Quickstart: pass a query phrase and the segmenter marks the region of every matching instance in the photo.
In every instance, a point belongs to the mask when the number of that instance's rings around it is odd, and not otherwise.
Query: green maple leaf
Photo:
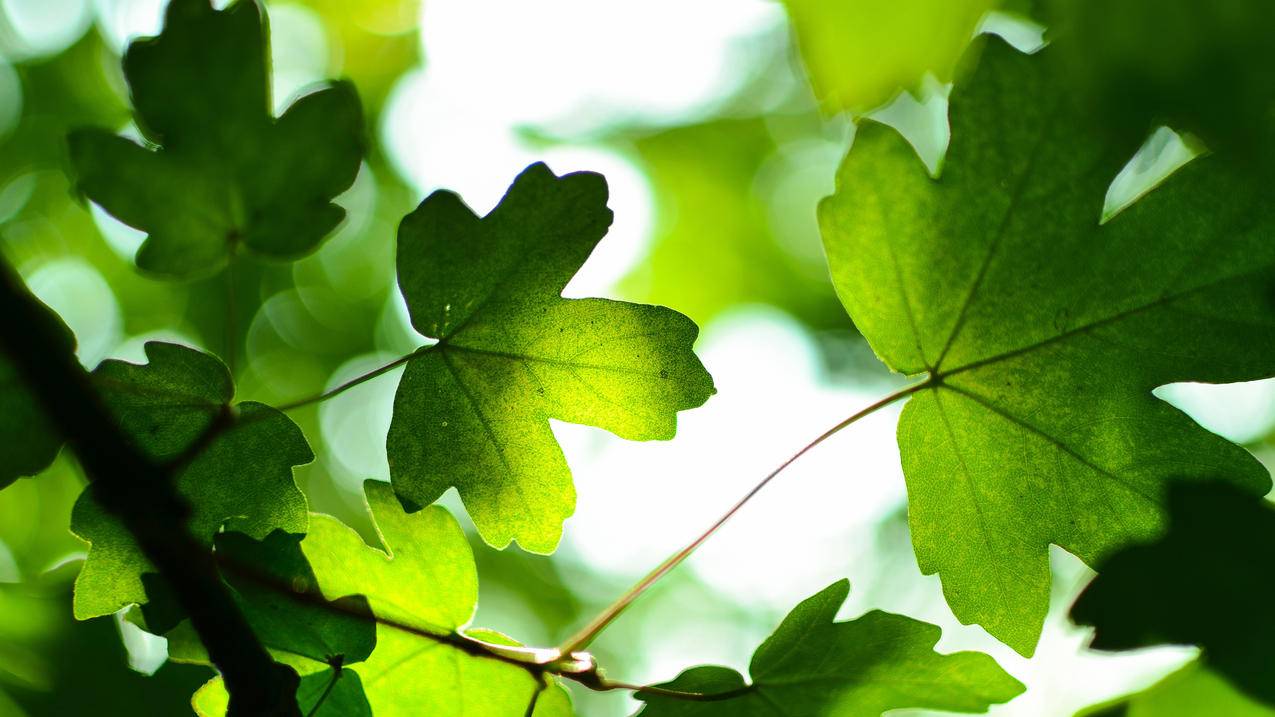
[[[547,419],[598,426],[629,440],[670,439],[676,431],[676,412],[701,405],[716,389],[691,348],[698,329],[689,319],[667,308],[600,299],[565,299],[559,294],[612,222],[604,178],[589,172],[556,177],[544,164],[534,164],[519,175],[494,211],[480,219],[452,192],[434,192],[399,227],[398,278],[416,331],[439,342],[420,350],[408,364],[397,392],[387,446],[392,481],[399,496],[408,504],[428,505],[455,485],[485,542],[502,549],[515,539],[527,551],[551,553],[561,538],[562,522],[574,512],[575,496],[569,469]]]
[[[1275,717],[1275,709],[1256,702],[1236,690],[1232,685],[1196,660],[1176,671],[1150,687],[1137,693],[1103,705],[1082,710],[1076,717],[1198,717],[1202,715],[1225,715],[1229,717]]]
[[[267,36],[262,8],[253,0],[238,0],[222,11],[214,11],[207,0],[171,0],[161,35],[131,44],[123,65],[145,138],[160,146],[155,151],[100,129],[80,130],[70,136],[71,157],[80,191],[121,221],[149,234],[136,259],[143,270],[175,277],[200,275],[222,266],[240,246],[267,259],[293,259],[310,252],[343,219],[344,211],[330,201],[353,183],[362,155],[362,112],[353,86],[340,81],[301,97],[277,120],[271,116]]]
[[[197,452],[173,478],[178,492],[192,506],[187,528],[196,539],[211,545],[215,534],[224,527],[261,539],[277,528],[295,534],[307,530],[306,500],[293,481],[292,467],[313,461],[313,454],[299,428],[281,412],[262,404],[247,401],[231,408],[233,385],[227,368],[216,358],[182,346],[153,342],[146,344],[147,365],[135,365],[113,360],[103,362],[92,375],[106,406],[143,453],[157,461],[171,461],[196,446]],[[74,505],[70,529],[91,545],[76,583],[74,610],[77,618],[84,619],[111,614],[131,604],[147,604],[162,587],[126,528],[102,508],[96,496],[98,484],[90,484]],[[174,607],[161,598],[145,615],[150,628],[162,631],[176,622]],[[201,447],[208,430],[218,430],[217,436]]]
[[[1225,476],[1254,494],[1270,489],[1269,474],[1249,453],[1202,428],[1150,392],[1158,386],[1179,381],[1230,382],[1275,375],[1275,215],[1262,185],[1218,157],[1197,158],[1112,220],[1098,224],[1107,186],[1136,147],[1108,144],[1077,116],[1046,52],[1029,58],[994,40],[975,75],[951,99],[952,140],[942,179],[932,181],[902,138],[880,125],[864,125],[839,173],[836,194],[822,203],[819,216],[834,282],[844,305],[879,357],[894,370],[928,378],[905,406],[898,429],[914,547],[923,573],[940,573],[948,602],[961,622],[977,623],[1024,655],[1033,653],[1050,599],[1049,543],[1057,544],[1090,564],[1117,547],[1155,535],[1165,525],[1163,495],[1167,482]]]
[[[1001,669],[990,656],[970,652],[942,655],[932,651],[940,635],[940,628],[899,615],[874,610],[852,621],[837,623],[834,617],[849,593],[849,582],[842,579],[798,605],[754,654],[749,668],[751,683],[729,667],[696,666],[660,687],[715,696],[711,701],[692,701],[641,692],[637,696],[647,703],[639,714],[643,717],[715,716],[766,717],[776,714],[851,717],[875,717],[888,710],[911,707],[961,712],[983,712],[992,704],[1005,702],[1023,692],[1024,686]]]
[[[299,544],[321,594],[328,599],[357,593],[364,596],[377,619],[376,648],[364,662],[347,666],[343,672],[356,674],[372,712],[379,717],[419,715],[477,717],[523,715],[540,686],[525,668],[470,652],[419,633],[445,637],[463,635],[501,644],[516,644],[494,633],[468,628],[477,602],[477,576],[471,550],[457,522],[440,506],[405,514],[389,485],[369,480],[365,485],[366,498],[384,550],[368,546],[356,532],[331,516],[312,513],[309,532]],[[567,693],[549,677],[550,685],[538,698],[535,717],[558,717],[572,714]],[[196,710],[205,717],[224,715],[226,696],[221,680],[215,678],[195,695]],[[321,661],[291,663],[303,675],[330,674],[328,665]]]
[[[1170,522],[1168,532],[1154,543],[1129,547],[1110,556],[1099,565],[1100,575],[1085,589],[1071,610],[1074,621],[1097,628],[1091,646],[1105,650],[1127,650],[1162,644],[1193,644],[1202,647],[1202,662],[1254,698],[1275,706],[1275,665],[1270,658],[1271,645],[1275,645],[1275,618],[1269,607],[1275,600],[1275,581],[1266,569],[1275,540],[1275,506],[1224,484],[1177,486],[1170,494]]]
[[[23,378],[7,358],[0,352],[0,489],[8,486],[20,477],[35,475],[49,466],[56,457],[62,444],[60,434],[43,411],[37,398],[27,387]],[[65,339],[62,349],[68,353],[74,353],[75,337],[56,313],[44,306],[47,320],[59,326]]]

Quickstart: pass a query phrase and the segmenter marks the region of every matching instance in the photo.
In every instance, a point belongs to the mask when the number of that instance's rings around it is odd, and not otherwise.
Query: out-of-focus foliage
[[[882,359],[900,374],[926,374],[928,386],[911,398],[900,420],[899,436],[914,542],[923,572],[940,574],[948,602],[962,622],[975,622],[1025,656],[1033,654],[1049,603],[1048,544],[1057,544],[1091,564],[1120,546],[1152,536],[1165,525],[1164,483],[1225,476],[1254,494],[1271,489],[1268,471],[1246,451],[1203,429],[1150,392],[1160,385],[1185,380],[1240,381],[1275,376],[1275,242],[1275,215],[1263,189],[1219,157],[1196,160],[1104,226],[1098,222],[1108,184],[1136,149],[1093,134],[1054,73],[1051,50],[1027,57],[995,39],[976,72],[951,98],[952,142],[942,180],[931,179],[896,132],[881,126],[863,127],[838,176],[838,192],[820,207],[833,280],[851,316]]]
[[[1169,499],[1170,517],[1168,533],[1152,544],[1124,548],[1101,563],[1099,576],[1085,589],[1071,610],[1074,621],[1097,628],[1091,645],[1104,650],[1130,650],[1158,644],[1193,644],[1202,647],[1202,663],[1252,697],[1275,707],[1275,665],[1270,658],[1271,645],[1275,644],[1275,617],[1269,607],[1275,599],[1275,578],[1263,567],[1270,561],[1270,547],[1275,544],[1275,508],[1263,500],[1220,485],[1176,486]]]
[[[1048,19],[1054,26],[1050,34],[1061,39],[1068,71],[1062,76],[1086,97],[1097,124],[1123,132],[1144,133],[1160,123],[1197,134],[1210,146],[1248,152],[1258,143],[1269,149],[1275,94],[1275,47],[1269,40],[1275,33],[1275,5],[1263,0],[1125,0],[1117,3],[1100,0],[1043,0]]]
[[[1275,717],[1275,709],[1256,702],[1235,689],[1232,685],[1198,662],[1192,662],[1144,690],[1128,697],[1080,712],[1076,717],[1198,717],[1202,715],[1225,715],[1229,717]]]
[[[944,83],[952,81],[958,63],[986,13],[1000,4],[997,0],[783,0],[788,10],[806,68],[817,96],[829,110],[861,113],[885,104],[901,90],[916,90],[927,74]]]
[[[684,316],[666,308],[599,299],[563,299],[560,292],[601,239],[612,219],[605,180],[593,172],[556,176],[543,164],[534,164],[517,177],[496,209],[480,219],[452,192],[435,192],[404,220],[399,233],[398,276],[414,327],[439,342],[414,354],[397,391],[387,445],[391,477],[398,495],[416,505],[429,505],[455,485],[485,541],[501,549],[515,539],[524,550],[551,553],[560,541],[563,521],[574,511],[575,498],[569,468],[548,424],[548,418],[599,426],[629,440],[672,439],[678,411],[701,406],[714,392],[713,381],[691,349],[699,328]]]
[[[290,260],[309,253],[344,218],[344,211],[330,200],[352,184],[363,150],[361,109],[353,86],[342,82],[304,95],[276,120],[271,117],[267,35],[257,0],[238,0],[220,12],[203,0],[173,0],[168,7],[163,31],[158,37],[131,44],[123,62],[141,132],[158,147],[155,151],[103,130],[82,130],[70,135],[71,156],[80,190],[120,220],[149,233],[136,258],[141,269],[181,279],[214,271],[242,248],[265,257]]]
[[[694,667],[660,687],[715,696],[709,701],[676,700],[653,693],[639,695],[647,704],[639,714],[648,717],[724,717],[728,715],[763,717],[775,714],[830,715],[872,717],[893,709],[919,707],[956,712],[984,712],[992,704],[1006,702],[1022,692],[1023,686],[985,655],[974,653],[939,655],[932,650],[939,637],[939,629],[903,616],[875,611],[848,622],[834,623],[835,615],[849,593],[849,581],[841,580],[799,604],[755,652],[749,669],[752,682],[747,684],[739,673],[721,666]]]
[[[65,570],[41,584],[0,584],[0,715],[7,717],[29,717],[104,714],[135,714],[141,695],[152,714],[175,715],[188,713],[190,693],[207,678],[205,669],[173,664],[165,665],[153,675],[142,674],[131,667],[114,620],[77,621],[71,616],[70,589]]]

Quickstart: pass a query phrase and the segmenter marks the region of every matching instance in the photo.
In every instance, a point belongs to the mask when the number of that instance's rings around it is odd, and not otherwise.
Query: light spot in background
[[[597,430],[555,423],[554,428],[572,467],[579,498],[575,515],[567,522],[563,558],[584,562],[590,571],[635,579],[705,529],[765,474],[809,440],[882,393],[881,385],[829,386],[821,381],[816,349],[803,329],[789,316],[768,307],[746,307],[727,314],[706,328],[700,352],[720,391],[704,407],[680,414],[678,438],[671,442],[628,443]],[[893,435],[895,411],[883,411],[811,453],[768,487],[683,567],[745,611],[778,614],[846,573],[846,560],[856,542],[853,536],[866,533],[902,500],[903,487]],[[658,642],[627,651],[641,664],[625,665],[638,680],[666,678],[701,660],[722,660],[722,643],[705,643],[690,632],[659,630]]]
[[[15,177],[2,187],[0,187],[0,224],[16,216],[26,204],[32,195],[37,185],[37,176],[34,172]]]
[[[760,169],[756,181],[755,193],[765,204],[767,221],[778,245],[794,258],[813,280],[825,281],[828,271],[818,226],[817,205],[822,198],[833,193],[836,171],[845,153],[845,140],[803,139],[782,144]]]
[[[342,482],[342,488],[354,495],[361,495],[363,481],[369,478],[388,480],[389,474],[385,444],[392,414],[393,399],[403,368],[396,369],[353,388],[321,404],[319,410],[323,449],[341,470],[335,473]],[[324,389],[329,390],[392,361],[399,356],[381,353],[360,356],[341,365],[330,377]]]
[[[85,260],[78,257],[66,257],[47,262],[30,272],[23,272],[31,291],[42,301],[59,314],[75,335],[77,343],[77,356],[84,365],[91,368],[108,355],[120,339],[122,325],[119,306],[111,287],[97,270]]]
[[[146,232],[130,227],[112,216],[98,204],[89,202],[90,212],[96,226],[110,248],[122,259],[131,263],[147,236]]]
[[[22,581],[22,575],[12,550],[5,541],[0,540],[0,583],[9,584],[18,583]]]
[[[4,16],[0,24],[0,54],[12,60],[19,60],[56,54],[72,44],[84,34],[92,19],[91,8],[88,0],[0,0],[0,11]]]
[[[168,659],[168,642],[166,638],[148,633],[127,620],[125,616],[129,609],[115,613],[114,617],[121,639],[126,651],[129,666],[132,670],[148,676],[153,675]]]
[[[1104,202],[1101,219],[1105,223],[1163,182],[1177,170],[1199,155],[1204,149],[1191,135],[1181,135],[1166,127],[1157,127],[1110,184]]]
[[[912,145],[932,176],[938,176],[950,137],[948,118],[948,96],[952,85],[939,83],[933,76],[926,74],[921,83],[918,97],[909,92],[901,92],[887,105],[868,114],[868,118],[893,127]]]
[[[162,27],[164,9],[167,5],[167,0],[94,0],[99,28],[108,45],[119,54],[123,52],[129,42],[140,37],[147,37],[157,35]]]
[[[336,232],[322,244],[315,256],[324,277],[332,289],[351,302],[369,298],[394,282],[395,272],[392,236],[382,235],[374,224],[378,195],[377,179],[368,166],[363,163],[351,187],[335,199],[336,203],[346,210],[346,218]],[[294,277],[300,287],[306,284],[302,271],[303,262],[294,265]],[[376,235],[368,235],[369,231],[378,231]]]
[[[1237,443],[1257,441],[1275,429],[1275,378],[1256,381],[1224,384],[1178,383],[1156,388],[1155,395],[1182,410],[1207,429]]]
[[[23,104],[23,98],[21,81],[13,67],[0,56],[0,139],[8,134],[17,124],[21,116]],[[0,205],[0,221],[3,221],[4,213],[3,207]]]
[[[1043,48],[1046,43],[1044,37],[1047,27],[1025,16],[1007,12],[993,11],[985,16],[975,34],[993,34],[999,36],[1020,52],[1033,53]]]
[[[736,89],[736,83],[752,74],[747,64],[769,60],[733,51],[784,22],[784,13],[777,4],[760,0],[653,0],[643,3],[599,3],[592,0],[551,0],[536,3],[457,0],[423,2],[421,39],[435,93],[462,100],[476,112],[509,127],[530,125],[577,136],[618,123],[681,124],[703,115]],[[450,103],[432,109],[447,113]]]
[[[332,51],[322,19],[314,10],[300,5],[279,3],[269,6],[269,18],[273,80],[273,102],[276,116],[286,109],[304,88],[326,79]]]

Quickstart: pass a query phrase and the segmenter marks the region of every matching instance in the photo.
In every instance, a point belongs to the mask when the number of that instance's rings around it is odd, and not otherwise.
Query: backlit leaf
[[[940,635],[940,628],[902,616],[874,610],[850,622],[833,622],[849,591],[849,581],[841,580],[799,604],[755,653],[750,665],[751,682],[732,669],[705,665],[687,670],[661,688],[714,696],[713,700],[695,701],[640,692],[638,697],[647,703],[640,713],[641,717],[771,717],[779,713],[805,717],[875,717],[888,710],[911,707],[960,712],[985,712],[990,705],[1008,701],[1023,691],[1023,686],[985,654],[967,652],[944,655],[932,651]]]
[[[397,392],[387,446],[391,476],[397,494],[409,504],[428,505],[455,485],[485,542],[503,548],[516,539],[525,550],[548,554],[558,545],[564,520],[574,512],[575,494],[566,460],[551,431],[548,418],[601,427],[629,440],[671,439],[676,431],[676,412],[701,405],[714,391],[712,380],[691,349],[698,328],[689,319],[667,308],[600,299],[564,299],[560,294],[612,222],[604,179],[593,172],[556,176],[543,164],[536,164],[523,171],[493,212],[480,219],[453,192],[435,192],[404,220],[399,230],[398,277],[416,331],[439,342],[420,350],[406,368]]]
[[[1032,654],[1049,604],[1048,545],[1057,544],[1090,564],[1123,544],[1152,537],[1165,526],[1164,492],[1167,482],[1224,476],[1255,495],[1271,487],[1267,471],[1246,451],[1211,433],[1150,393],[1157,386],[1180,381],[1230,382],[1275,375],[1275,210],[1263,187],[1216,155],[1195,160],[1106,224],[1098,224],[1108,184],[1135,150],[1094,133],[1054,74],[1049,49],[1028,57],[992,40],[977,71],[951,98],[952,140],[942,179],[932,180],[901,138],[881,125],[864,126],[839,173],[837,193],[821,205],[821,224],[834,282],[849,313],[881,359],[898,373],[927,375],[930,381],[906,405],[898,428],[914,547],[923,572],[940,574],[947,600],[960,620],[979,624],[1021,653]]]

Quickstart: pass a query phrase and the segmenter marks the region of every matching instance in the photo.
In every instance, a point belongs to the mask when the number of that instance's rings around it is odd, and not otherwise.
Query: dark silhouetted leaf
[[[1203,649],[1202,663],[1254,697],[1275,706],[1275,662],[1270,658],[1275,639],[1275,615],[1270,610],[1275,601],[1275,573],[1270,569],[1275,548],[1275,507],[1260,498],[1241,492],[1226,484],[1175,486],[1169,497],[1170,519],[1168,532],[1154,543],[1122,549],[1099,564],[1099,576],[1084,590],[1071,611],[1074,621],[1097,628],[1091,646],[1105,650],[1126,650],[1162,644],[1198,645]]]

